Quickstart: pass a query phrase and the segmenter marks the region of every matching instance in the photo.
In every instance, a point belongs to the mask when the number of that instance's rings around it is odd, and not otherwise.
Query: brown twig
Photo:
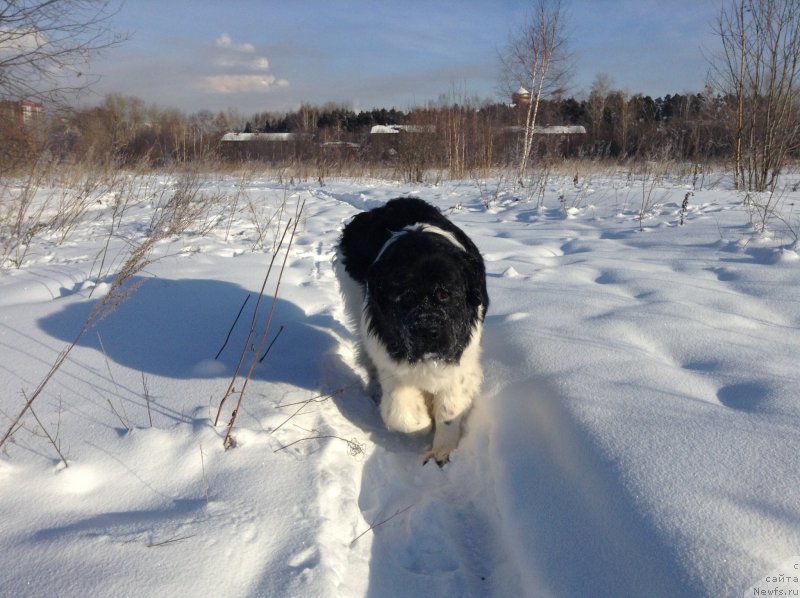
[[[225,340],[222,346],[216,355],[214,359],[217,360],[227,345],[230,339],[232,333],[246,305],[252,295],[248,294],[241,306],[229,330]]]
[[[305,407],[311,403],[320,403],[326,401],[343,392],[350,387],[346,386],[338,389],[327,395],[319,395],[305,400],[292,403],[277,405],[278,408],[294,406],[300,405],[294,412],[275,428],[272,430],[271,434],[273,434],[299,414]]]
[[[202,447],[202,443],[200,443],[200,454],[202,471],[205,488],[205,494],[206,502],[208,505],[209,499],[209,489],[208,480],[206,474],[204,462],[204,455]]]
[[[366,530],[357,536],[351,541],[350,546],[352,547],[356,542],[356,541],[369,532],[382,525],[386,523],[395,517],[411,509],[414,505],[413,504],[408,506],[403,509],[397,511],[392,515],[385,519],[379,522],[372,525]]]
[[[146,378],[143,369],[141,373],[143,389],[144,397],[145,397],[148,416],[149,421],[149,425],[152,429],[153,426],[151,409],[150,402],[150,393]]]
[[[284,331],[284,327],[282,324],[275,336],[266,349],[263,355],[259,360],[259,363],[263,362],[267,356],[280,335]]]
[[[319,435],[302,438],[294,441],[278,448],[273,451],[275,453],[290,447],[301,442],[310,440],[327,439],[333,438],[344,441],[348,446],[348,454],[351,456],[355,456],[363,454],[366,450],[366,444],[358,442],[356,439],[346,439],[336,435]]]
[[[32,407],[30,407],[30,411],[40,428],[43,432],[56,451],[58,455],[64,464],[66,469],[69,465],[66,458],[61,451],[59,443],[52,437],[34,411]]]
[[[153,543],[149,543],[146,545],[148,548],[157,547],[163,547],[193,538],[197,534],[191,534],[191,535],[175,537],[161,542]]]

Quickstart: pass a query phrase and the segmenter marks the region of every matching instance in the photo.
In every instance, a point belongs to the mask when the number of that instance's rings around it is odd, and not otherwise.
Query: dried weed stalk
[[[231,448],[236,446],[232,433],[241,404],[249,382],[255,368],[262,359],[269,335],[273,316],[276,308],[281,282],[291,248],[304,207],[305,200],[298,207],[294,217],[288,221],[276,249],[273,253],[259,292],[249,330],[236,368],[229,385],[219,405],[214,425],[218,424],[222,409],[229,396],[238,393],[238,399],[229,421],[228,426],[223,442],[225,449]],[[288,240],[274,290],[266,322],[260,333],[256,330],[257,320],[267,284],[269,280],[277,258],[284,245],[288,234]],[[240,389],[235,388],[248,354],[250,359],[249,367],[240,384]]]

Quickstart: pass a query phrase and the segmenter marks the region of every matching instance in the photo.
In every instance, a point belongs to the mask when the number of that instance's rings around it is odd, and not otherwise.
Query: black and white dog
[[[356,215],[344,228],[338,248],[335,266],[348,314],[359,333],[361,357],[373,380],[376,376],[381,389],[380,412],[388,428],[405,433],[425,433],[434,428],[433,446],[426,459],[432,457],[442,466],[459,442],[462,421],[479,391],[482,380],[480,342],[484,318],[489,303],[484,262],[477,248],[467,235],[433,206],[417,198],[398,198],[387,202],[384,206]]]

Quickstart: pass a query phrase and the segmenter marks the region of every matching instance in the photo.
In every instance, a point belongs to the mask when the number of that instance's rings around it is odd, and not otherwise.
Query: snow
[[[300,137],[299,135],[292,133],[256,133],[234,132],[228,132],[220,140],[224,142],[251,141],[291,141]]]
[[[584,126],[577,125],[573,126],[565,125],[555,125],[551,126],[538,126],[533,128],[532,134],[537,135],[568,135],[585,134],[586,130]],[[526,127],[514,125],[515,126],[510,126],[502,127],[499,131],[503,133],[523,133]]]
[[[800,410],[797,363],[800,340],[800,263],[791,229],[776,218],[766,234],[754,232],[747,210],[724,176],[700,189],[682,177],[664,178],[655,189],[657,200],[640,223],[639,212],[646,183],[624,174],[601,173],[584,180],[554,176],[545,187],[542,206],[502,180],[414,185],[366,179],[338,179],[288,186],[273,179],[209,178],[207,191],[241,198],[213,230],[168,237],[155,246],[156,261],[135,276],[131,297],[85,333],[34,404],[34,412],[68,459],[66,468],[30,413],[0,453],[0,595],[27,596],[445,596],[616,596],[751,595],[777,573],[790,577],[800,561]],[[421,461],[429,440],[387,432],[364,389],[330,263],[341,225],[356,213],[408,193],[438,205],[469,233],[486,257],[491,304],[484,332],[485,385],[459,447],[443,470]],[[22,267],[0,272],[0,432],[5,430],[113,281],[96,270],[112,221],[112,199],[105,196],[61,246],[43,234],[34,238]],[[306,206],[283,273],[269,337],[282,332],[247,387],[233,432],[237,446],[225,451],[222,440],[236,397],[228,398],[219,426],[212,422],[244,347],[248,323],[280,229],[302,200]],[[147,233],[154,204],[144,201],[129,207],[110,246],[115,265]],[[800,194],[786,186],[783,217],[791,225],[793,206]],[[273,272],[257,321],[264,324],[276,280]],[[693,190],[683,226],[679,226],[681,202]],[[264,224],[285,198],[285,214]]]
[[[409,133],[428,133],[436,131],[434,125],[398,125],[375,125],[371,127],[370,134],[398,134],[402,132]]]

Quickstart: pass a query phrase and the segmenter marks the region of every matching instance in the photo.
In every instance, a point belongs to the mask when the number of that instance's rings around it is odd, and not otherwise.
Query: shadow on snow
[[[112,361],[125,367],[148,374],[181,379],[230,377],[239,361],[257,302],[257,294],[252,292],[235,326],[231,329],[237,314],[249,292],[238,285],[216,280],[188,279],[133,278],[131,285],[142,284],[110,314],[96,322],[81,338],[78,345],[101,351]],[[317,315],[309,318],[298,305],[279,298],[276,303],[268,340],[272,340],[280,327],[285,327],[267,358],[255,370],[253,377],[291,384],[306,389],[318,389],[319,358],[333,347],[334,339],[325,329],[337,325],[331,316]],[[45,332],[65,342],[73,340],[98,300],[69,304],[61,311],[41,319],[38,323]],[[259,306],[256,327],[256,340],[263,329],[273,300],[265,295]],[[215,357],[222,347],[230,330],[230,338],[215,363]],[[251,361],[248,355],[243,373]]]

